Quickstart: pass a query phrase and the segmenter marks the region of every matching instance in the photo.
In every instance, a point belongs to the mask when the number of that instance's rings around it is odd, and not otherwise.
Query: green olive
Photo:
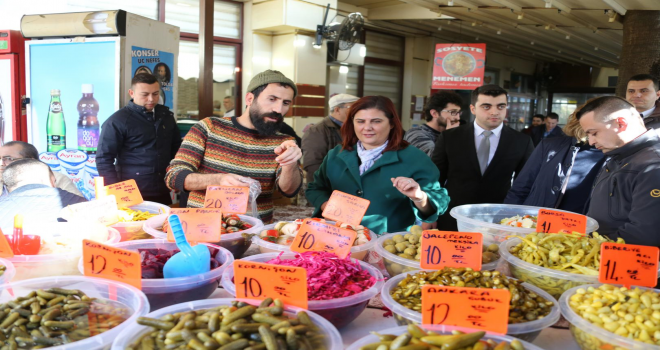
[[[396,249],[394,245],[387,245],[383,248],[390,253],[395,254],[397,253]]]
[[[384,241],[383,246],[392,245],[396,244],[395,243],[392,239],[388,239]]]
[[[402,242],[404,241],[404,237],[402,235],[398,234],[392,237],[392,240],[397,243]]]
[[[404,253],[411,256],[415,256],[417,254],[416,249],[412,248],[413,247],[408,247],[408,248],[404,250]]]
[[[407,247],[408,249],[408,244],[404,242],[400,242],[395,245],[395,247],[398,252],[403,252]]]
[[[420,242],[420,237],[415,235],[411,235],[408,239],[408,242],[412,244],[416,244]]]

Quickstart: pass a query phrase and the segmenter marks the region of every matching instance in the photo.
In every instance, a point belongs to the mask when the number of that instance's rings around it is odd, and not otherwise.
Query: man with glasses
[[[7,194],[7,189],[2,180],[2,175],[6,167],[17,160],[24,159],[39,159],[39,154],[36,148],[31,144],[21,141],[10,141],[0,147],[0,156],[1,160],[0,167],[0,185],[2,185],[2,195]],[[66,191],[81,197],[84,197],[69,177],[62,173],[58,172],[53,172],[55,179],[55,187],[59,188]]]
[[[431,156],[433,152],[438,135],[445,130],[460,126],[460,120],[462,100],[458,94],[448,91],[439,91],[432,95],[424,108],[424,112],[426,120],[426,124],[422,125],[417,125],[412,128],[405,134],[404,139],[414,146]]]
[[[303,167],[306,172],[307,183],[313,182],[313,175],[320,166],[324,158],[328,152],[338,145],[341,145],[342,141],[340,130],[347,117],[352,103],[358,100],[358,97],[347,94],[337,94],[330,98],[329,103],[330,115],[326,117],[320,122],[310,127],[307,132],[303,135],[302,141],[303,159]]]
[[[438,229],[450,231],[457,231],[456,221],[448,214],[453,207],[467,204],[490,203],[502,203],[511,185],[512,179],[519,174],[534,148],[530,137],[503,125],[507,112],[507,91],[496,85],[485,85],[472,91],[470,110],[475,116],[475,122],[445,131],[438,136],[432,159],[440,171],[440,184],[447,189],[450,197],[449,209],[438,221]]]
[[[630,78],[627,84],[626,95],[626,100],[635,106],[636,110],[642,117],[647,128],[652,128],[656,129],[660,128],[660,84],[658,78],[648,74],[639,74]]]

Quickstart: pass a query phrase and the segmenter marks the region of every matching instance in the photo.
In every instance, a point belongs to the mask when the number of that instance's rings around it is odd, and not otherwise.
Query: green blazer
[[[307,200],[315,206],[314,217],[320,217],[322,204],[328,200],[334,189],[369,200],[370,204],[361,224],[378,234],[404,231],[419,218],[422,222],[433,223],[448,208],[449,198],[446,190],[439,183],[439,170],[426,154],[415,147],[409,146],[402,150],[385,152],[362,176],[359,172],[359,160],[356,149],[350,151],[341,149],[341,144],[330,151],[324,159],[321,166],[314,175],[314,181],[308,185],[306,192]],[[411,200],[399,192],[393,185],[391,179],[399,176],[412,178],[418,183],[436,209],[430,216],[422,216]]]

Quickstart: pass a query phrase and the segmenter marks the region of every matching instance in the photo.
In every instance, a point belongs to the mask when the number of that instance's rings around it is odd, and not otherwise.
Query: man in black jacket
[[[554,137],[565,136],[564,132],[558,126],[558,122],[559,116],[555,113],[550,113],[544,118],[544,123],[533,128],[532,127],[531,136],[535,147],[544,139]]]
[[[142,73],[136,75],[132,80],[129,94],[132,98],[128,105],[116,112],[103,123],[97,151],[96,164],[100,176],[104,177],[104,181],[106,185],[131,179],[135,180],[142,195],[145,200],[171,205],[170,191],[167,187],[164,180],[167,167],[176,154],[181,144],[181,136],[173,114],[168,107],[157,104],[160,90],[160,85],[156,77],[150,74]]]
[[[440,171],[440,184],[446,188],[451,198],[447,212],[438,219],[438,229],[450,231],[457,231],[456,220],[449,215],[450,209],[460,205],[482,203],[502,203],[511,185],[512,178],[519,174],[534,148],[531,140],[528,136],[503,125],[507,110],[507,91],[496,85],[485,85],[472,91],[470,110],[476,117],[474,122],[457,128],[446,130],[438,136],[433,154],[432,159]]]
[[[598,232],[615,240],[620,236],[627,243],[660,247],[660,234],[658,233],[660,205],[660,139],[654,129],[647,130],[639,113],[632,104],[621,98],[613,96],[604,96],[589,102],[576,116],[589,139],[589,143],[602,151],[607,157],[605,165],[595,180],[587,215],[598,221],[599,227]]]

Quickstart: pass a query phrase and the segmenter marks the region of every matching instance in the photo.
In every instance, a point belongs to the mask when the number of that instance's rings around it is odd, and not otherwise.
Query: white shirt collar
[[[641,113],[643,116],[645,118],[651,115],[656,108],[655,104],[652,108],[645,111]]]
[[[475,133],[475,137],[480,136],[485,130],[477,124],[476,119],[475,120],[473,124],[474,124]],[[492,130],[494,136],[499,138],[501,132],[503,128],[503,123],[501,123],[498,127]]]

